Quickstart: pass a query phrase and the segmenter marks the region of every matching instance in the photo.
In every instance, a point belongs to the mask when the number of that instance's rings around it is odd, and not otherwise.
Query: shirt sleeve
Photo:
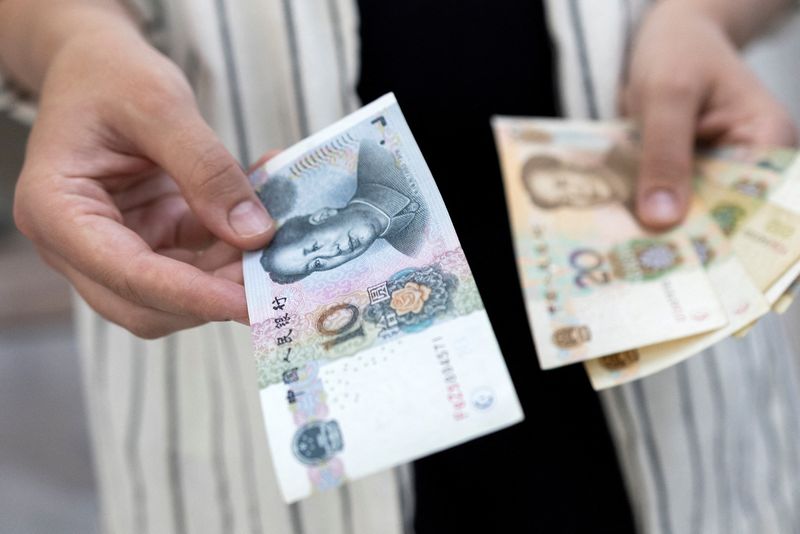
[[[37,110],[35,95],[25,91],[15,85],[12,79],[0,67],[0,115],[6,115],[19,122],[30,126],[36,118]],[[164,22],[165,18],[165,9],[164,0],[118,0],[133,16],[139,23],[148,38],[155,46],[160,47],[165,39],[166,26]]]

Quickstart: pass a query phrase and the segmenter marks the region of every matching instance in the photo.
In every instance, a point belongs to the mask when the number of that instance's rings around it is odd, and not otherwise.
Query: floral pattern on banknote
[[[365,311],[365,320],[379,326],[385,321],[389,321],[402,331],[413,332],[426,328],[432,324],[434,320],[452,309],[452,294],[457,290],[458,280],[454,275],[442,271],[438,265],[432,265],[422,269],[405,269],[390,277],[385,286],[386,297],[368,306]]]
[[[444,320],[466,315],[484,307],[461,248],[439,254],[436,262],[420,268],[406,268],[394,273],[385,280],[369,287],[337,294],[335,299],[304,313],[280,315],[252,325],[253,338],[260,388],[286,381],[285,371],[289,363],[294,367],[301,366],[313,361],[323,362],[353,355],[367,347],[391,340],[399,335],[418,332]],[[290,340],[286,338],[289,326],[293,327]]]
[[[259,261],[271,287],[272,309],[263,307],[254,315],[252,328],[260,388],[281,382],[285,371],[312,361],[324,362],[352,355],[370,346],[421,330],[448,318],[462,316],[483,307],[467,262],[451,228],[445,227],[424,183],[419,182],[418,170],[408,156],[402,133],[388,116],[378,115],[293,158],[270,174],[261,169],[250,177],[264,204],[278,218],[279,228],[270,246],[259,253]]]
[[[659,278],[681,264],[683,260],[676,245],[666,240],[653,238],[635,239],[619,245],[612,249],[608,255],[612,271],[617,278],[629,281],[649,281]]]
[[[522,418],[474,280],[437,187],[392,95],[388,95],[278,154],[250,178],[260,198],[278,224],[269,246],[245,254],[243,268],[262,410],[281,488],[290,502],[319,491],[469,439]],[[481,415],[466,417],[471,408],[460,395],[461,386],[481,392]],[[419,414],[411,426],[397,416],[398,410]]]

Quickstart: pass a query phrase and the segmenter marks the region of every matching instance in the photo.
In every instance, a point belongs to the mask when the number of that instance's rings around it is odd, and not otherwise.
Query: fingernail
[[[658,188],[653,190],[646,194],[644,201],[643,212],[647,214],[647,218],[660,223],[671,223],[679,217],[677,197],[671,190]]]
[[[242,237],[250,237],[262,234],[268,231],[272,225],[272,221],[264,209],[251,200],[246,200],[235,206],[229,213],[228,219],[231,226],[238,235]]]

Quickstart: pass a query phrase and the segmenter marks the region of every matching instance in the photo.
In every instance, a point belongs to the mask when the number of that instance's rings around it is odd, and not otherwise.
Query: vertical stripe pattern
[[[594,83],[591,73],[591,66],[582,16],[578,0],[568,0],[570,18],[578,53],[578,59],[580,67],[582,86],[589,118],[597,120],[600,117],[598,109],[597,100]]]
[[[214,339],[210,331],[204,331],[204,355],[207,372],[208,387],[210,402],[210,415],[209,435],[213,459],[213,467],[216,490],[215,494],[219,505],[221,532],[234,532],[236,524],[231,499],[230,479],[225,456],[224,443],[224,437],[228,427],[225,420],[223,407],[224,399],[223,395],[218,354],[214,349]]]
[[[295,103],[298,120],[298,124],[301,137],[307,137],[310,132],[303,81],[300,51],[293,5],[292,0],[283,0],[284,21],[287,34],[291,66],[292,80],[294,88]]]
[[[179,390],[178,361],[179,356],[176,336],[170,336],[165,341],[166,376],[165,385],[166,409],[167,459],[169,482],[169,494],[173,516],[173,533],[178,534],[187,534],[182,478],[181,455]]]
[[[660,531],[666,534],[672,534],[669,500],[664,472],[648,409],[648,401],[645,395],[642,383],[638,381],[631,384],[636,410],[640,424],[644,453],[654,482],[656,507],[652,512],[657,514]]]
[[[232,38],[226,9],[225,0],[215,0],[216,13],[225,66],[225,71],[231,103],[240,162],[244,166],[250,165],[251,160],[248,148],[248,144],[239,78],[233,47]]]
[[[226,324],[209,325],[159,341],[142,342],[96,316],[83,304],[78,304],[78,322],[105,533],[209,534],[302,534],[309,533],[396,534],[413,532],[412,469],[403,467],[354,482],[348,488],[290,506],[282,503],[260,422],[254,380],[248,381],[249,340],[246,329]],[[764,320],[744,341],[729,340],[681,365],[635,384],[601,394],[642,534],[679,533],[789,532],[798,530],[800,488],[800,372],[798,311],[784,318]],[[349,111],[355,98],[357,11],[351,0],[170,0],[134,0],[138,4],[154,3],[152,27],[163,26],[164,15],[174,22],[175,59],[191,58],[192,76],[205,115],[227,146],[234,148],[243,164],[250,161],[252,151],[283,147]],[[612,118],[632,28],[649,1],[544,0],[556,50],[563,109],[570,118]]]
[[[133,520],[137,533],[145,534],[149,533],[147,517],[146,492],[142,467],[142,461],[139,451],[139,442],[142,420],[144,393],[145,368],[146,362],[142,340],[132,339],[132,347],[130,360],[131,368],[131,386],[129,392],[129,397],[127,434],[125,440],[125,448],[128,476],[132,486],[132,506],[134,518]]]
[[[244,390],[240,387],[235,387],[233,391],[237,416],[236,423],[240,446],[241,462],[240,467],[244,476],[245,484],[245,497],[247,505],[249,529],[252,534],[261,534],[263,530],[257,498],[258,493],[256,475],[254,468],[255,463],[252,437],[249,425],[249,417],[247,404],[244,398]],[[228,366],[227,370],[230,382],[234,384],[241,382],[241,371],[239,367],[236,347],[232,339],[230,330],[226,328],[220,328],[221,333],[222,349],[219,354],[224,355],[222,359]]]
[[[675,370],[679,395],[680,409],[687,440],[687,447],[689,451],[689,465],[691,472],[691,508],[689,520],[691,534],[704,534],[704,513],[707,506],[705,480],[702,467],[702,445],[699,438],[698,429],[693,402],[693,397],[690,379],[686,366],[680,365]]]
[[[715,478],[715,484],[717,495],[717,505],[718,517],[722,520],[724,529],[730,531],[730,516],[728,512],[732,506],[731,493],[731,485],[729,481],[730,474],[726,460],[728,442],[725,438],[725,434],[728,427],[727,421],[726,404],[721,376],[718,368],[716,355],[713,349],[703,360],[705,364],[709,390],[712,396],[712,408],[716,417],[708,423],[714,426],[712,444],[714,451],[714,469],[717,474]]]
[[[348,76],[345,45],[343,31],[343,24],[338,4],[338,0],[327,0],[327,6],[333,33],[333,42],[335,54],[336,67],[338,79],[338,90],[340,95],[341,105],[341,114],[344,115],[352,111],[350,103],[352,90],[348,84],[349,79]]]

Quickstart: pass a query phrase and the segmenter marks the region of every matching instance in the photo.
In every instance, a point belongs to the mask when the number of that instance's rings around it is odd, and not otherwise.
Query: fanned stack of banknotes
[[[265,250],[245,253],[244,272],[261,403],[269,445],[281,489],[288,503],[520,422],[523,414],[468,263],[436,185],[395,100],[391,93],[278,155],[251,176],[255,189],[280,226],[271,244]],[[635,131],[624,124],[587,124],[548,120],[496,118],[494,126],[501,159],[521,283],[540,364],[546,369],[583,361],[594,386],[599,389],[645,376],[685,359],[725,337],[742,331],[773,307],[787,306],[800,264],[800,178],[792,151],[732,149],[714,151],[698,159],[697,191],[686,223],[666,234],[652,234],[640,228],[629,210],[637,155]]]
[[[732,335],[742,335],[772,308],[782,313],[792,301],[795,281],[800,273],[800,167],[794,150],[729,147],[706,152],[696,158],[693,199],[685,222],[667,233],[650,233],[638,225],[631,211],[638,152],[636,131],[625,123],[588,123],[522,118],[495,118],[494,127],[500,155],[522,289],[541,367],[545,370],[582,361],[595,389],[604,389],[653,374],[675,364]]]

